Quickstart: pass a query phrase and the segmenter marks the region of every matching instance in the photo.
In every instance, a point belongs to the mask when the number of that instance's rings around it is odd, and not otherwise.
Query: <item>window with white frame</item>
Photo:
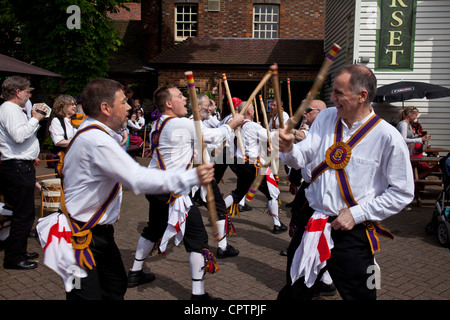
[[[184,4],[180,5],[176,5],[175,10],[175,41],[182,41],[189,37],[193,37],[197,36],[198,16],[197,14],[198,8],[197,4]]]
[[[254,19],[253,26],[253,38],[278,38],[279,22],[279,5],[254,5],[254,9],[253,18]]]

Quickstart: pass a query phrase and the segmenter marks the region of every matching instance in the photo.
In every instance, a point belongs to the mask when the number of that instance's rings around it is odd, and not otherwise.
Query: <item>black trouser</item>
[[[13,213],[11,219],[10,233],[5,243],[5,249],[4,264],[17,264],[25,259],[24,255],[27,250],[27,241],[34,222],[35,214],[35,209],[34,194],[36,178],[33,160],[7,160],[1,162],[0,169],[1,190],[4,196],[5,203],[11,205]]]
[[[88,276],[81,279],[81,288],[76,288],[65,295],[68,300],[123,300],[127,289],[127,276],[120,252],[114,240],[114,229],[112,225],[98,225],[91,229],[92,233],[92,240],[89,247],[94,257],[96,265],[92,270],[86,269]]]
[[[155,243],[161,239],[167,226],[168,218],[169,205],[167,202],[170,196],[171,195],[145,195],[150,204],[149,213],[149,219],[147,224],[142,233],[142,237]],[[185,232],[183,240],[184,245],[187,252],[191,252],[195,251],[199,252],[204,248],[209,249],[208,242],[208,236],[205,229],[200,211],[197,206],[193,203],[186,219],[186,223]]]
[[[237,184],[236,188],[232,193],[234,203],[239,203],[242,199],[247,193],[252,184],[256,177],[257,170],[254,164],[245,163],[245,164],[236,164],[237,172]],[[268,200],[272,199],[271,198],[267,184],[266,176],[265,175],[258,189],[260,191],[265,195]]]
[[[230,152],[229,148],[224,148],[220,159],[215,163],[214,168],[214,178],[218,185],[219,184],[223,177],[227,168],[230,167],[231,170],[237,175],[236,161],[236,157],[233,156]]]
[[[368,278],[373,275],[369,268],[374,265],[374,259],[370,248],[370,244],[366,234],[366,229],[364,224],[358,224],[351,231],[332,230],[331,235],[334,243],[334,247],[331,251],[331,256],[327,263],[326,268],[322,269],[317,278],[315,285],[319,283],[324,271],[328,270],[335,286],[344,300],[352,300],[356,299],[363,300],[376,299],[376,290],[368,284]],[[278,299],[282,300],[287,299],[294,299],[303,300],[312,298],[314,291],[314,286],[308,288],[304,283],[304,276],[291,285],[290,269],[295,252],[299,246],[307,223],[314,211],[309,205],[305,196],[305,188],[309,185],[304,182],[295,197],[292,212],[293,221],[290,223],[295,225],[295,232],[292,237],[288,250],[286,276],[287,283],[278,295]]]

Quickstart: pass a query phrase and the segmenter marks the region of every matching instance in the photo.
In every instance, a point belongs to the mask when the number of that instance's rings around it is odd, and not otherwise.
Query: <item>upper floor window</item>
[[[197,36],[198,16],[197,14],[198,8],[197,4],[184,4],[180,5],[176,5],[175,10],[175,41],[182,41],[189,37],[193,37]]]
[[[279,5],[255,5],[254,8],[253,18],[254,20],[253,27],[254,25],[253,36],[255,38],[278,38],[279,22]]]

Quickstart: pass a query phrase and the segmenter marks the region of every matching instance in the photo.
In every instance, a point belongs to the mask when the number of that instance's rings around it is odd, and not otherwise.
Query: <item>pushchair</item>
[[[427,233],[432,234],[436,234],[438,240],[441,245],[446,247],[450,247],[450,152],[446,156],[441,159],[439,163],[442,173],[443,189],[436,200],[435,204],[435,208],[433,212],[431,221],[427,224],[426,229]]]

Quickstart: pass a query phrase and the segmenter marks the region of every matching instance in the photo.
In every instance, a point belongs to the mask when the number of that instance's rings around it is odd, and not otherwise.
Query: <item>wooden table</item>
[[[450,149],[441,148],[437,147],[428,146],[426,149],[424,146],[423,152],[424,152],[428,155],[426,156],[435,157],[444,156],[448,154],[450,151]]]
[[[424,190],[425,186],[431,185],[435,185],[442,186],[442,173],[439,162],[443,158],[439,156],[432,157],[429,156],[425,157],[411,157],[411,163],[413,168],[415,188],[415,198],[419,207],[421,204],[421,196],[420,192]],[[418,169],[421,163],[426,162],[430,168],[423,170],[420,174]],[[430,177],[434,177],[433,179],[429,179]]]

